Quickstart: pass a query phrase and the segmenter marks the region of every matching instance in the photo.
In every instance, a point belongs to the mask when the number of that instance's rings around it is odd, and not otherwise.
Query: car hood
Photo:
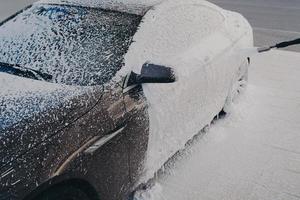
[[[41,143],[48,138],[51,137],[90,110],[101,98],[103,90],[103,86],[95,87],[82,87],[61,85],[38,81],[0,73],[0,159],[0,167],[12,161],[16,158],[30,149]]]

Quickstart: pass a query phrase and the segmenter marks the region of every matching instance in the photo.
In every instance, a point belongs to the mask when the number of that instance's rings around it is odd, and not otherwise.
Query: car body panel
[[[116,176],[111,175],[114,173],[121,173],[128,182],[129,171],[126,157],[119,157],[127,154],[127,149],[124,150],[127,144],[124,133],[119,135],[123,138],[113,138],[114,145],[110,144],[99,149],[103,153],[85,154],[82,157],[83,151],[79,151],[77,155],[72,159],[68,161],[69,158],[90,140],[95,137],[102,137],[108,134],[124,124],[125,117],[125,108],[123,102],[118,104],[123,98],[122,88],[118,84],[110,83],[103,88],[105,88],[101,95],[103,97],[91,109],[75,121],[70,123],[64,128],[60,130],[50,138],[48,138],[40,144],[35,146],[26,153],[20,156],[15,160],[4,168],[5,170],[12,168],[14,172],[1,179],[2,186],[12,186],[13,194],[20,195],[18,198],[23,197],[31,191],[48,181],[53,177],[68,174],[86,174],[91,173],[89,181],[92,181],[92,179],[99,180],[101,174],[116,178],[121,178],[120,174]],[[118,172],[112,168],[110,172],[102,173],[105,168],[98,166],[104,164],[109,161],[111,165],[116,164],[120,168]],[[113,181],[106,184],[120,184],[124,182],[117,182]],[[58,171],[62,165],[66,165],[63,170]],[[111,110],[119,110],[119,113],[111,112]],[[114,151],[118,159],[113,159]],[[95,174],[99,174],[99,178],[95,177]],[[95,171],[94,168],[98,168],[99,172]],[[119,107],[117,108],[112,108],[112,105]],[[16,180],[12,177],[16,177],[20,180]],[[113,148],[120,146],[117,150]],[[120,187],[110,187],[113,189]],[[90,160],[85,163],[84,160]],[[73,179],[77,176],[71,176]],[[111,150],[104,150],[108,148]],[[117,193],[115,191],[111,194]]]
[[[22,78],[15,77],[10,75],[1,74],[1,92],[0,101],[4,103],[0,106],[1,114],[0,119],[1,123],[0,132],[0,143],[1,167],[9,163],[14,161],[17,157],[21,155],[50,138],[58,132],[67,127],[91,109],[101,99],[103,92],[103,87],[88,88],[84,88],[65,86],[60,86],[53,84]],[[18,89],[13,87],[17,85]]]

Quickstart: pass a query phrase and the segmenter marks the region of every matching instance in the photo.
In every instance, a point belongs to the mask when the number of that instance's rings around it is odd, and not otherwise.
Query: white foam
[[[165,161],[179,149],[184,147],[185,142],[209,123],[225,104],[225,100],[232,86],[235,74],[241,63],[247,60],[245,56],[235,52],[239,49],[253,46],[252,30],[247,21],[238,14],[229,12],[205,1],[191,0],[182,1],[178,0],[169,0],[157,5],[146,14],[140,27],[134,38],[134,42],[131,46],[125,58],[125,66],[121,73],[125,74],[132,70],[139,73],[142,65],[147,61],[154,63],[173,67],[177,74],[178,82],[171,84],[148,84],[142,85],[149,104],[150,124],[150,134],[147,157],[145,179],[152,177],[155,171],[159,169]]]

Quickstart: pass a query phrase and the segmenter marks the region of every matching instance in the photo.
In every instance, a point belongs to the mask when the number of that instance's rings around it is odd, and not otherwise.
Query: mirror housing
[[[135,85],[139,85],[147,83],[172,83],[176,81],[176,77],[173,69],[169,67],[147,63],[145,63],[142,67],[141,74],[137,74],[133,72],[130,72],[127,76],[124,83],[124,88],[129,87]]]

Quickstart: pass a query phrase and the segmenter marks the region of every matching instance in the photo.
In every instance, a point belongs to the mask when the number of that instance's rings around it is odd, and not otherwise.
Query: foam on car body
[[[163,165],[165,161],[180,149],[184,147],[186,141],[211,122],[214,117],[223,107],[234,78],[234,73],[242,59],[241,55],[235,54],[234,49],[244,45],[252,46],[250,42],[239,42],[244,36],[244,32],[248,32],[248,27],[242,27],[238,29],[233,28],[239,21],[240,16],[234,17],[234,23],[226,18],[232,14],[212,4],[205,1],[189,0],[185,1],[175,0],[169,0],[157,5],[146,14],[140,27],[133,39],[134,41],[125,57],[125,66],[121,73],[126,74],[132,70],[139,73],[143,64],[147,61],[157,64],[173,67],[178,78],[176,83],[168,85],[144,84],[143,89],[149,104],[150,124],[150,134],[145,168],[146,172],[142,181],[152,177],[157,170]],[[229,60],[227,55],[231,56]]]

